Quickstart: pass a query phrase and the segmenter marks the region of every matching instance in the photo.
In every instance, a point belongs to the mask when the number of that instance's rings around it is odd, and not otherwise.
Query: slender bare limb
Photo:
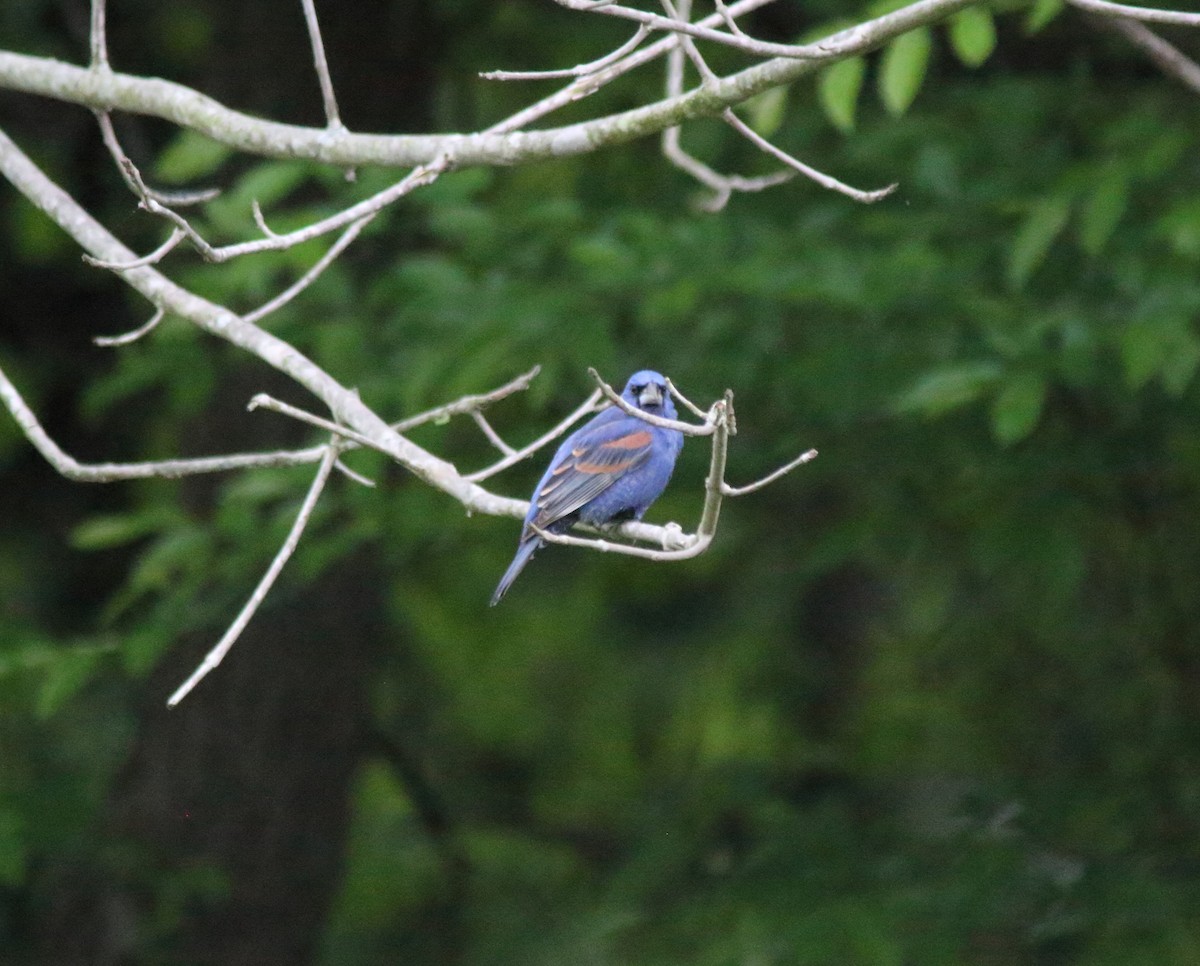
[[[712,436],[716,428],[716,419],[713,409],[708,413],[704,424],[699,425],[657,416],[646,412],[630,404],[617,393],[615,389],[604,380],[594,368],[589,367],[588,372],[605,396],[614,404],[627,413],[648,423],[662,428],[673,429],[690,436]]]
[[[115,336],[97,336],[93,337],[94,344],[104,347],[117,347],[129,344],[144,336],[157,327],[166,314],[164,309],[158,308],[148,321],[134,330]]]
[[[1129,5],[1112,2],[1108,0],[1066,0],[1072,5],[1080,9],[1103,16],[1120,17],[1154,23],[1193,27],[1200,26],[1200,13],[1186,12]]]
[[[881,189],[866,191],[850,186],[805,164],[776,146],[753,130],[730,109],[726,109],[722,116],[733,128],[765,152],[775,157],[825,188],[836,191],[862,203],[873,203],[886,197],[896,190],[898,182]]]
[[[1118,33],[1142,51],[1165,73],[1173,77],[1195,92],[1200,93],[1200,65],[1141,23],[1121,17],[1111,16],[1088,16],[1088,20],[1094,24]]]
[[[499,70],[479,73],[481,79],[503,81],[516,81],[573,78],[594,74],[620,60],[638,48],[649,34],[651,30],[642,24],[632,37],[619,47],[605,55],[592,61],[580,64],[575,67],[555,70],[511,71]]]
[[[728,33],[697,23],[692,23],[611,2],[598,3],[593,0],[556,0],[560,5],[576,11],[596,13],[628,20],[650,28],[728,46],[753,56],[784,59],[819,60],[841,55],[843,51],[839,43],[823,41],[804,45],[785,44],[756,40],[740,32]],[[718,22],[724,22],[724,17],[718,12]]]
[[[719,79],[709,66],[697,49],[694,40],[684,32],[679,32],[676,37],[677,47],[685,53],[695,66],[703,84],[710,85],[718,83]],[[660,4],[672,22],[683,25],[690,23],[690,13],[691,5],[690,0],[680,0],[678,10],[672,0],[660,0]]]
[[[162,204],[184,207],[209,201],[220,195],[220,190],[215,188],[175,191],[167,191],[151,188],[142,181],[139,172],[136,179],[130,175],[130,170],[137,171],[136,167],[120,145],[109,111],[99,110],[95,113],[105,145],[113,159],[119,172],[129,188],[140,199],[145,195],[149,195]]]
[[[269,121],[234,111],[187,87],[160,79],[94,71],[46,58],[0,50],[0,88],[22,91],[100,109],[114,109],[162,117],[241,151],[264,157],[307,158],[342,167],[361,165],[407,166],[429,164],[448,154],[457,166],[514,164],[591,152],[600,147],[627,143],[697,117],[712,116],[763,91],[808,76],[832,60],[871,50],[914,28],[931,24],[979,0],[919,0],[834,34],[810,46],[805,58],[777,57],[721,78],[720,83],[619,113],[560,127],[515,133],[545,107],[542,103],[533,113],[521,112],[490,130],[472,134],[386,135],[336,132]],[[572,96],[603,82],[606,75],[648,54],[651,59],[675,44],[673,36],[665,48],[649,45],[593,77],[579,79]],[[721,38],[740,40],[717,31]]]
[[[108,56],[106,32],[106,0],[92,0],[91,6],[90,29],[90,64],[94,70],[111,71]]]
[[[168,706],[175,706],[212,670],[218,666],[252,618],[276,580],[284,565],[293,553],[319,499],[340,452],[338,443],[335,438],[324,448],[325,452],[295,520],[283,544],[247,602],[223,636],[205,657],[201,663],[168,699]]]
[[[686,408],[699,418],[708,420],[708,413],[695,404],[678,389],[668,376],[666,381],[669,392]]]
[[[362,446],[382,452],[386,455],[388,451],[366,435],[313,414],[264,393],[259,393],[254,396],[247,405],[247,411],[253,411],[260,408],[274,411],[318,428],[327,430],[333,435],[356,443]]]
[[[332,129],[344,129],[340,117],[315,8],[314,0],[301,0],[307,29],[309,34],[314,60],[314,64],[321,90],[328,127]]]
[[[256,224],[264,236],[274,238],[278,233],[271,229],[267,224],[259,203],[257,199],[253,199],[251,203],[252,214]]]
[[[291,466],[313,463],[320,459],[325,446],[299,450],[235,454],[221,456],[128,463],[81,463],[61,449],[47,433],[5,373],[0,369],[0,400],[10,412],[22,432],[55,470],[71,480],[95,483],[154,478],[178,478],[184,476],[243,469]]]
[[[157,248],[146,255],[124,262],[111,262],[95,258],[86,254],[81,257],[83,261],[92,266],[117,272],[121,272],[148,265],[156,264],[179,244],[186,237],[186,233],[179,227],[174,227],[165,241]]]
[[[390,429],[402,433],[431,422],[439,422],[457,415],[469,413],[501,400],[518,392],[527,390],[532,381],[541,371],[541,365],[535,365],[529,370],[499,387],[486,393],[464,396],[450,403],[422,412],[390,425]]]
[[[763,488],[794,469],[814,459],[818,454],[817,449],[809,449],[795,459],[759,480],[741,487],[735,487],[722,482],[721,490],[724,495],[736,497],[749,494]]]
[[[446,155],[429,164],[417,167],[398,182],[374,195],[331,216],[297,230],[285,233],[271,233],[262,239],[216,247],[207,242],[181,215],[147,197],[143,203],[147,210],[166,218],[184,230],[190,240],[207,262],[221,263],[242,255],[265,251],[286,249],[345,227],[375,214],[417,188],[431,183],[451,167],[451,159]]]
[[[733,35],[741,37],[746,36],[736,21],[735,16],[723,0],[714,0],[714,4],[726,27]]]
[[[515,450],[499,436],[480,410],[472,410],[471,416],[484,435],[493,446],[506,456],[512,456]]]
[[[284,306],[311,285],[325,270],[358,236],[375,215],[369,215],[352,223],[325,253],[303,276],[282,292],[255,310],[242,316],[246,322],[256,323],[271,313]]]
[[[663,130],[661,144],[664,156],[670,163],[712,190],[712,195],[698,204],[701,209],[710,213],[716,213],[725,207],[734,192],[757,192],[791,180],[796,172],[789,170],[765,176],[747,178],[719,173],[683,149],[681,143],[681,128],[676,126]],[[666,93],[669,98],[679,96],[683,90],[683,63],[685,52],[681,38],[668,54],[666,73]],[[687,16],[690,9],[690,0],[682,0],[677,12],[681,16]],[[690,53],[699,58],[693,44]]]
[[[375,488],[376,484],[373,480],[353,470],[347,466],[339,459],[335,464],[335,469],[354,482],[369,488]]]
[[[482,133],[489,135],[501,134],[519,130],[547,115],[590,94],[628,72],[668,53],[676,47],[674,36],[667,36],[593,75],[586,76],[535,103],[487,129]],[[740,0],[728,9],[735,15],[746,14],[776,0]],[[714,14],[698,22],[705,26],[715,26],[721,22],[719,15]]]
[[[464,475],[465,479],[478,483],[520,462],[563,434],[580,419],[594,411],[598,402],[602,397],[601,389],[596,389],[577,409],[546,433],[500,460],[480,470]]]

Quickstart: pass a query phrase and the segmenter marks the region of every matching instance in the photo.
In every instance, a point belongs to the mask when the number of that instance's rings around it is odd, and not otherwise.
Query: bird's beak
[[[648,383],[641,391],[638,396],[638,403],[640,407],[644,409],[661,405],[663,401],[663,396],[660,387],[654,383]]]

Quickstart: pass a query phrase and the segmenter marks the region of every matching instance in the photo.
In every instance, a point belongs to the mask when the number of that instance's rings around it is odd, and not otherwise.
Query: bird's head
[[[678,417],[663,374],[649,370],[644,370],[636,373],[629,379],[622,394],[623,398],[631,404],[648,413],[673,419]]]

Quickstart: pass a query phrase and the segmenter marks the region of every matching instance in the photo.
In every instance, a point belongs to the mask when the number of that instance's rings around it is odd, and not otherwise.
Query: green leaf
[[[1023,288],[1031,275],[1042,262],[1056,239],[1064,228],[1069,215],[1070,207],[1066,199],[1053,198],[1043,200],[1034,206],[1017,234],[1010,252],[1007,276],[1010,287],[1015,290]]]
[[[174,184],[185,184],[214,173],[232,153],[230,148],[190,129],[185,129],[173,140],[159,156],[155,168],[157,177],[163,181]]]
[[[1061,13],[1065,6],[1065,0],[1034,0],[1032,8],[1027,16],[1025,23],[1026,32],[1031,34],[1041,31],[1047,24]]]
[[[1161,327],[1150,321],[1143,320],[1132,323],[1123,331],[1121,339],[1121,356],[1127,382],[1131,389],[1138,389],[1147,383],[1159,369],[1166,355],[1169,345],[1168,339],[1164,339]]]
[[[70,537],[72,545],[77,549],[84,550],[105,549],[129,543],[162,530],[178,520],[178,515],[173,509],[165,506],[150,508],[142,512],[99,516],[86,520],[73,530]]]
[[[921,27],[904,34],[892,41],[883,53],[878,82],[878,89],[884,107],[894,116],[900,116],[908,109],[919,90],[925,76],[932,48],[932,33],[928,27]]]
[[[1022,372],[1006,382],[994,399],[991,408],[991,424],[993,435],[999,443],[1007,446],[1019,441],[1029,435],[1035,428],[1040,418],[1046,394],[1046,380],[1041,375],[1030,372]]]
[[[961,11],[953,16],[950,21],[948,31],[951,46],[958,59],[968,66],[977,67],[987,60],[996,46],[997,38],[993,15],[988,11],[978,7],[971,7]]]
[[[977,400],[996,383],[1002,374],[1001,366],[993,361],[976,361],[947,366],[928,373],[920,378],[914,386],[900,396],[893,408],[898,413],[919,413],[926,416],[935,416],[960,408]]]
[[[857,104],[865,75],[866,63],[863,57],[853,57],[839,62],[821,72],[817,84],[818,98],[825,115],[838,130],[846,134],[854,130]]]
[[[1094,256],[1100,253],[1120,221],[1128,206],[1128,178],[1123,174],[1115,174],[1103,180],[1084,202],[1080,215],[1080,243],[1087,253]]]
[[[38,715],[43,718],[49,718],[55,713],[90,680],[100,660],[111,648],[70,648],[57,653],[54,660],[46,665],[38,693],[36,706]]]
[[[787,102],[787,87],[780,86],[768,90],[750,99],[745,105],[748,123],[760,135],[768,138],[774,135],[782,124],[785,114]]]

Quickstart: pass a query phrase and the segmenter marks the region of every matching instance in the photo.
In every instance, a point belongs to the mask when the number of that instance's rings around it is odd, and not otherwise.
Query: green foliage
[[[994,20],[991,12],[979,7],[969,7],[953,15],[949,22],[948,35],[952,49],[958,58],[968,67],[977,67],[983,64],[995,49],[997,38]]]
[[[818,80],[818,92],[821,105],[828,119],[841,131],[848,133],[854,130],[857,106],[866,71],[866,60],[860,57],[845,59],[822,71]]]
[[[897,116],[904,114],[915,98],[924,80],[933,47],[933,35],[929,28],[921,27],[904,34],[889,43],[883,55],[879,68],[878,85],[881,101],[890,114]]]

